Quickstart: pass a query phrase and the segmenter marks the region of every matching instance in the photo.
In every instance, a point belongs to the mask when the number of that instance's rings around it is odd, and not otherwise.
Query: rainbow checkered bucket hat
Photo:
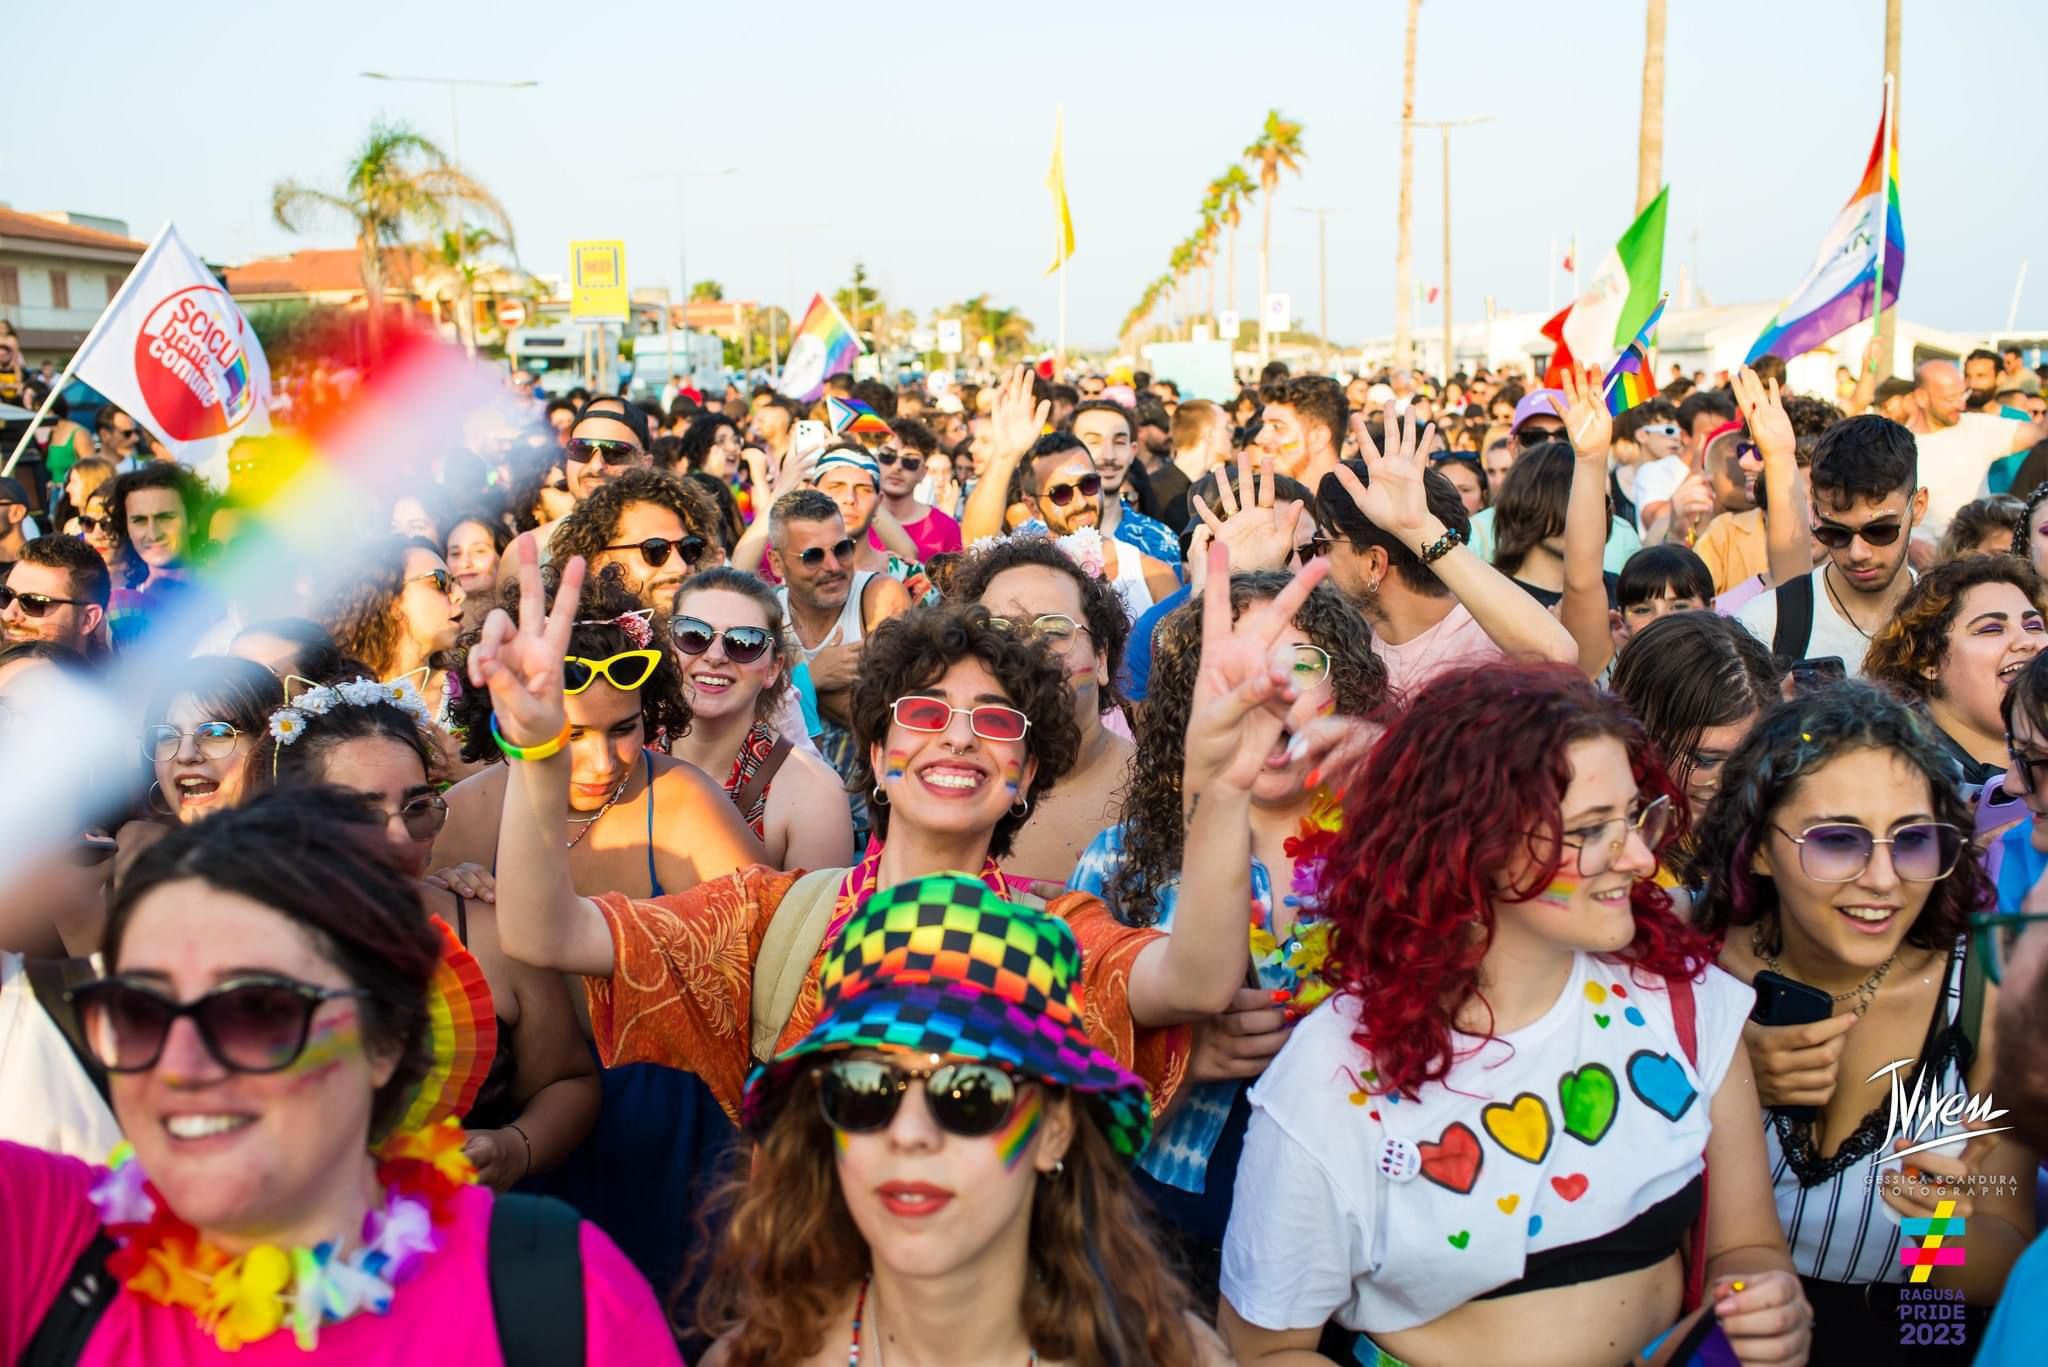
[[[1145,1148],[1151,1133],[1150,1097],[1144,1082],[1091,1042],[1082,1021],[1077,992],[1082,960],[1074,935],[1064,921],[1000,898],[978,879],[960,873],[930,876],[880,890],[853,916],[826,955],[820,977],[821,1013],[809,1035],[749,1076],[742,1110],[743,1122],[757,1133],[772,1119],[791,1081],[814,1055],[865,1048],[1004,1064],[1018,1075],[1071,1089],[1084,1101],[1119,1155],[1131,1161]]]

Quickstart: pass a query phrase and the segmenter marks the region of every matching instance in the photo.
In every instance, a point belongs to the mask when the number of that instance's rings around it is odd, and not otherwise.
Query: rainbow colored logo
[[[222,407],[227,423],[231,427],[242,421],[250,410],[253,399],[246,349],[238,348],[233,361],[223,367],[220,379],[223,390]]]
[[[1933,1267],[1966,1265],[1966,1253],[1963,1248],[1946,1244],[1947,1239],[1960,1240],[1966,1232],[1966,1220],[1954,1216],[1956,1200],[1944,1199],[1937,1203],[1934,1216],[1930,1218],[1906,1218],[1901,1221],[1903,1235],[1921,1240],[1919,1247],[1901,1247],[1899,1255],[1901,1265],[1912,1269],[1909,1281],[1916,1284],[1928,1282]]]

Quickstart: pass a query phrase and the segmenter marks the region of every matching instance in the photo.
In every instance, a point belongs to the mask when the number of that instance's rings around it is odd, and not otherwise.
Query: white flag
[[[178,459],[218,485],[226,485],[228,447],[239,438],[269,432],[270,377],[266,358],[242,311],[167,222],[94,326],[74,359],[74,373],[158,437]]]

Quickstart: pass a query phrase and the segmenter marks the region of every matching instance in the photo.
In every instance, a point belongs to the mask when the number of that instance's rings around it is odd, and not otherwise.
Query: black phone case
[[[1787,1026],[1813,1023],[1827,1018],[1833,1011],[1832,998],[1818,989],[1765,969],[1757,974],[1752,984],[1758,994],[1749,1019],[1767,1026]],[[1795,1120],[1810,1121],[1818,1114],[1818,1108],[1811,1106],[1779,1106],[1768,1108]]]

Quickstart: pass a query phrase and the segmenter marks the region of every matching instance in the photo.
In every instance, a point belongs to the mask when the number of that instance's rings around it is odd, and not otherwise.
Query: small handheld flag
[[[891,427],[872,407],[856,399],[842,399],[828,395],[827,406],[831,426],[835,435],[875,435],[886,436],[892,433]]]
[[[1657,391],[1649,353],[1649,339],[1668,301],[1668,296],[1663,296],[1632,340],[1606,375],[1603,395],[1610,415],[1618,416],[1654,396]]]

